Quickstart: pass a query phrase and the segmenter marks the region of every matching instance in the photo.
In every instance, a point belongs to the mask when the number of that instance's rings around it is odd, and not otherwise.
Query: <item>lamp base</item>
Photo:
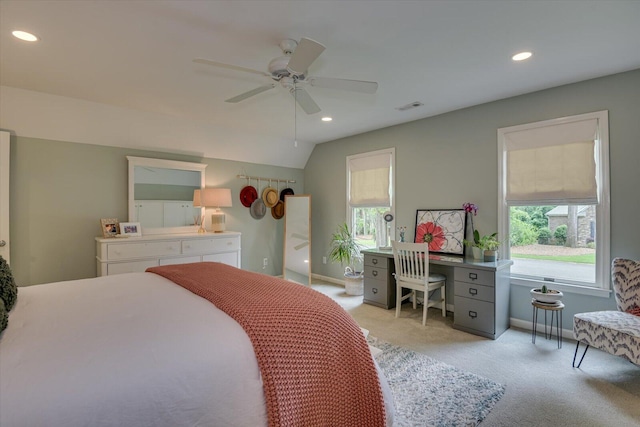
[[[211,232],[218,233],[224,232],[226,228],[225,219],[225,214],[221,212],[217,212],[212,214],[211,219]]]

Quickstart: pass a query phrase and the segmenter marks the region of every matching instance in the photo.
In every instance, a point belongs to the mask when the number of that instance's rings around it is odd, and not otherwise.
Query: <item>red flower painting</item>
[[[445,233],[441,227],[432,222],[427,222],[418,225],[416,232],[415,243],[428,243],[429,251],[437,251],[441,249],[446,242]]]

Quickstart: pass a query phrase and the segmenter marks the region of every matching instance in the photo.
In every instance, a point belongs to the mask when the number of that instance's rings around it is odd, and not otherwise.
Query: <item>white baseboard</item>
[[[531,331],[533,330],[533,322],[519,319],[515,318],[510,318],[510,326],[511,326]],[[562,334],[563,339],[569,339],[574,340],[575,338],[572,330],[567,330],[563,328],[561,336]],[[542,331],[544,334],[544,323],[538,323],[537,330],[538,334]],[[556,336],[554,332],[554,337]]]
[[[312,273],[311,277],[313,278],[322,280],[327,282],[345,286],[345,282],[343,280],[335,279],[335,278]]]

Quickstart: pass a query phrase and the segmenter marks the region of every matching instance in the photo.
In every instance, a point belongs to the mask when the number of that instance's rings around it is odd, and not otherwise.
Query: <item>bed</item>
[[[0,335],[0,424],[4,427],[27,426],[234,426],[302,425],[299,417],[305,405],[279,409],[292,416],[273,418],[272,393],[267,393],[269,378],[296,374],[300,383],[306,383],[313,374],[288,367],[265,376],[263,358],[254,351],[254,336],[250,337],[240,323],[207,299],[161,275],[157,271],[109,276],[19,288],[16,305],[9,314],[8,328]],[[320,294],[308,288],[279,279],[240,270],[218,263],[197,263],[175,268],[190,281],[189,269],[207,267],[206,275],[219,284],[238,274],[243,275],[233,286],[251,279],[253,286],[273,286],[313,298]],[[362,335],[352,341],[361,358],[363,345],[376,370],[383,401],[363,401],[342,395],[335,398],[357,411],[383,412],[383,425],[392,425],[393,411],[392,398],[386,381],[373,360]],[[312,315],[319,318],[318,326],[333,340],[340,325],[329,327],[323,311]],[[306,346],[306,341],[297,341],[281,347],[286,348]],[[330,345],[322,351],[332,359],[336,348]],[[357,326],[352,320],[343,327],[350,329]],[[317,425],[341,425],[324,420]],[[347,378],[348,383],[357,382],[358,378]],[[295,308],[308,311],[309,305]]]

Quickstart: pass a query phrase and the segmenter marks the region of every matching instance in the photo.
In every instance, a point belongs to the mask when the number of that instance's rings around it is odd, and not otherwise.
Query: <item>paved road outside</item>
[[[595,282],[595,264],[572,263],[544,260],[516,258],[512,258],[514,264],[511,269],[511,274],[524,274],[538,276],[542,270],[545,272],[545,276],[561,279],[574,280],[588,282]],[[512,247],[511,252],[515,254],[566,255],[574,255],[594,253],[595,249],[583,248],[569,248],[560,246],[548,245],[536,245]]]

